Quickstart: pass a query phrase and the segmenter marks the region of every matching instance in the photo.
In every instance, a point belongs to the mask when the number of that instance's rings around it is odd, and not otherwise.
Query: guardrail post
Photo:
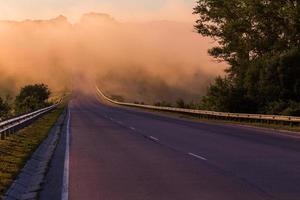
[[[10,129],[6,131],[5,132],[5,138],[9,137],[10,135],[11,129]]]
[[[1,137],[1,140],[4,140],[5,138],[5,133],[0,133]]]

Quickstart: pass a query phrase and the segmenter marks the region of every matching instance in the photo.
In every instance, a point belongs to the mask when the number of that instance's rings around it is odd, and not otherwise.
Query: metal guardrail
[[[250,120],[265,121],[269,123],[272,122],[283,122],[290,123],[291,125],[300,123],[300,117],[289,116],[273,115],[252,114],[238,113],[234,113],[218,112],[201,110],[185,109],[181,108],[165,107],[161,107],[149,105],[143,105],[131,103],[125,103],[116,101],[111,99],[104,95],[104,94],[97,86],[96,89],[101,96],[108,101],[115,104],[120,105],[126,106],[143,108],[155,110],[174,112],[180,113],[193,114],[202,116],[207,117],[212,117],[220,119],[227,119],[246,120]]]
[[[58,106],[59,103],[56,104],[42,109],[41,109],[24,115],[1,122],[0,123],[0,139],[3,140],[7,137],[15,132],[20,129],[25,127],[26,126],[34,120],[40,116],[54,109]]]

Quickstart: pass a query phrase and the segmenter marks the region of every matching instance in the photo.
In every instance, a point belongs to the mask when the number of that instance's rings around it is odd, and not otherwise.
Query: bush
[[[172,104],[164,101],[160,102],[158,102],[154,103],[154,106],[163,107],[172,107]]]
[[[123,96],[117,95],[111,95],[111,99],[119,102],[125,102],[125,98]]]
[[[196,109],[199,107],[193,102],[186,103],[183,99],[178,99],[176,102],[176,106],[177,108],[192,109]]]
[[[280,115],[297,116],[300,116],[300,104],[299,102],[291,101],[287,102],[280,100],[278,101],[272,102],[268,104],[266,108],[266,112],[269,114]]]
[[[182,99],[178,99],[176,102],[176,107],[179,108],[186,108],[186,104],[184,100]]]
[[[283,111],[284,110],[288,107],[288,103],[281,100],[277,101],[276,101],[268,103],[265,108],[265,112],[268,114],[276,115],[280,115]]]
[[[28,85],[22,88],[19,94],[16,98],[15,103],[15,110],[16,114],[21,114],[31,112],[38,109],[48,106],[49,104],[47,101],[51,93],[47,85],[43,84],[36,84],[34,85]]]
[[[299,102],[295,102],[291,101],[290,103],[289,101],[288,107],[284,110],[283,110],[281,114],[283,115],[294,116],[300,116],[300,104]]]

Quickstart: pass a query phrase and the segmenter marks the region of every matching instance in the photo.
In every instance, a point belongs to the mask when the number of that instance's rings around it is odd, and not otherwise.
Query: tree
[[[10,107],[8,103],[6,102],[0,97],[0,120],[4,119],[8,117],[10,112]]]
[[[43,84],[36,84],[34,85],[28,85],[22,88],[20,92],[17,96],[15,101],[16,113],[19,114],[30,112],[44,107],[48,105],[47,101],[51,93],[47,85]]]
[[[215,85],[210,87],[208,95],[204,100],[217,110],[224,111],[235,111],[266,112],[267,106],[270,102],[281,100],[286,102],[291,101],[299,101],[300,69],[299,61],[300,57],[300,0],[198,0],[197,5],[194,9],[194,13],[199,16],[195,26],[196,30],[202,35],[214,38],[219,45],[209,50],[209,54],[218,60],[227,62],[229,66],[227,70],[227,76],[223,80],[222,84],[220,78],[216,80]],[[224,97],[224,92],[216,92],[217,89],[221,90],[224,84],[228,84],[227,91]],[[234,107],[227,101],[239,102],[240,104]]]

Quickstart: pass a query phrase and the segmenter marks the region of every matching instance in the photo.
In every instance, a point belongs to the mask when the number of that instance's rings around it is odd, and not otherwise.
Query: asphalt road
[[[118,107],[101,102],[95,94],[89,95],[76,93],[70,104],[71,119],[70,126],[70,134],[69,199],[74,200],[183,200],[252,200],[267,199],[300,200],[300,137],[286,136],[282,133],[255,128],[190,121],[169,116],[131,109]]]

